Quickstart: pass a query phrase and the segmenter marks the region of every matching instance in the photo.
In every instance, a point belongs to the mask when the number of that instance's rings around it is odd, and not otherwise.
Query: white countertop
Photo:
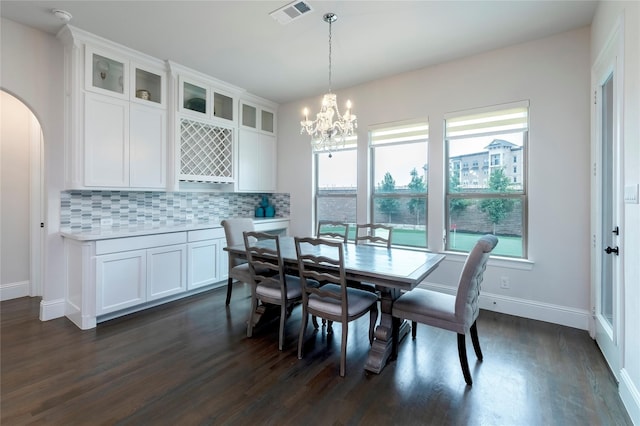
[[[167,233],[192,231],[197,230],[216,228],[221,228],[220,221],[208,221],[206,222],[196,222],[173,224],[160,223],[156,224],[146,224],[134,226],[122,227],[112,227],[96,229],[85,231],[80,230],[76,231],[63,231],[59,234],[64,237],[80,241],[92,241],[137,236]],[[290,219],[283,217],[271,217],[269,218],[253,218],[255,224],[281,221]]]

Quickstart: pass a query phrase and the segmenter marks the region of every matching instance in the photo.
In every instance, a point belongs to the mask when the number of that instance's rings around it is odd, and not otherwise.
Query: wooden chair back
[[[392,234],[393,228],[389,226],[380,224],[358,224],[356,227],[356,231],[355,244],[373,244],[384,245],[389,249],[391,246]]]
[[[318,225],[316,235],[317,238],[321,238],[335,240],[340,240],[344,243],[348,242],[349,224],[347,223],[333,221],[323,220],[318,222]]]

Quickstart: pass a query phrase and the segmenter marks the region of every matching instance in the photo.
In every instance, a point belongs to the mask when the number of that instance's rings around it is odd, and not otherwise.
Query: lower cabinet
[[[188,232],[188,267],[187,288],[190,290],[225,280],[228,274],[222,272],[227,270],[227,255],[224,249],[225,245],[224,231],[220,228],[197,230]]]
[[[187,249],[185,244],[156,248],[147,250],[147,301],[155,300],[183,292],[186,290],[187,276]]]
[[[131,307],[146,302],[147,268],[147,257],[146,250],[132,251],[96,256],[96,314],[99,315]]]

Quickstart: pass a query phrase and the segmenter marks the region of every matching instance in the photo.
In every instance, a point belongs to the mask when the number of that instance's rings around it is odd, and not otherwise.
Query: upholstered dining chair
[[[233,285],[234,280],[247,283],[252,283],[252,278],[247,261],[248,260],[229,254],[228,265],[228,277],[227,286],[226,305],[229,305],[232,293]],[[234,219],[224,219],[221,223],[224,229],[227,246],[239,245],[244,243],[243,234],[246,231],[254,231],[254,227],[253,220],[249,218],[236,218]]]
[[[322,220],[318,222],[316,237],[334,240],[340,240],[345,243],[348,241],[349,225],[348,223],[334,221]]]
[[[397,332],[402,318],[412,321],[412,338],[416,338],[416,324],[420,323],[456,332],[458,337],[458,352],[462,370],[466,383],[471,386],[472,380],[469,368],[466,351],[466,333],[470,334],[474,349],[478,360],[482,361],[483,357],[478,337],[476,321],[479,313],[478,299],[483,276],[490,253],[498,243],[498,238],[493,235],[485,235],[479,239],[467,257],[460,276],[456,296],[420,288],[415,289],[403,294],[394,302],[392,310],[394,333],[394,350],[397,350]]]
[[[340,369],[340,376],[344,377],[346,373],[346,356],[348,329],[348,323],[361,317],[367,313],[370,313],[369,336],[370,345],[373,340],[374,334],[374,328],[378,317],[377,296],[369,292],[353,288],[347,287],[344,263],[344,250],[343,243],[336,241],[330,241],[319,238],[303,238],[295,237],[295,243],[302,288],[302,318],[298,346],[298,358],[302,360],[305,335],[309,314],[331,321],[340,322],[342,326]],[[321,286],[314,285],[319,282],[325,283]]]
[[[386,245],[387,249],[391,247],[392,234],[393,228],[390,226],[379,224],[367,223],[369,224],[357,224],[356,227],[355,244],[371,244]]]
[[[252,337],[255,320],[254,314],[258,307],[258,303],[277,305],[281,306],[278,348],[282,351],[284,344],[285,323],[295,303],[301,302],[302,292],[299,275],[286,275],[281,253],[279,235],[255,232],[244,232],[244,239],[249,268],[252,277],[251,288],[251,307],[247,329],[247,337]],[[273,247],[267,247],[262,243],[269,240],[273,241]],[[255,245],[259,240],[262,245]]]

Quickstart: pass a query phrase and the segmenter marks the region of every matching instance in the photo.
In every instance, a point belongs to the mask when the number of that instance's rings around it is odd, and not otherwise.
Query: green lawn
[[[426,243],[426,231],[407,229],[394,228],[393,233],[393,244],[415,247],[425,247]],[[522,237],[502,236],[498,235],[499,241],[492,254],[501,256],[514,257],[522,257]],[[451,240],[450,245],[452,250],[466,252],[470,251],[481,235],[469,233],[457,232],[450,235]],[[355,240],[355,225],[349,229],[349,241]]]

